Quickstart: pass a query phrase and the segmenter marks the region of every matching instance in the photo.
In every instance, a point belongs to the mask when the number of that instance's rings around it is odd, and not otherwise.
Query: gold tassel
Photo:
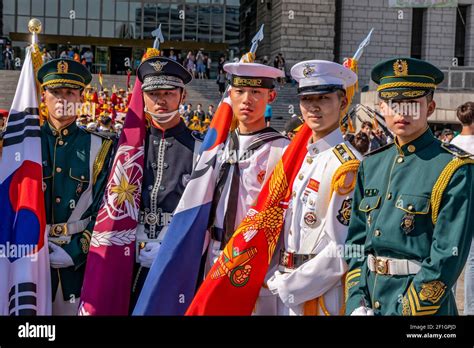
[[[333,192],[337,192],[340,195],[346,195],[353,191],[355,187],[358,168],[360,164],[360,160],[349,160],[340,166],[335,172],[332,178],[331,187],[331,197]],[[350,184],[346,186],[345,182],[347,174],[352,172],[353,178]]]

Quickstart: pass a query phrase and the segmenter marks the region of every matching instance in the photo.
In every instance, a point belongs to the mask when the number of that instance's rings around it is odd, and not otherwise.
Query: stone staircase
[[[283,87],[277,87],[278,96],[276,101],[272,104],[273,116],[271,126],[281,131],[286,121],[290,118],[293,113],[300,115],[298,100],[296,94],[296,87],[291,86],[291,84],[287,84]],[[214,104],[216,107],[220,100],[218,90],[218,86],[214,80],[202,80],[194,79],[187,89],[188,93],[187,102],[192,104],[194,109],[198,103],[202,104],[205,111],[209,104]],[[0,109],[9,109],[13,100],[20,73],[19,71],[10,71],[0,70]],[[118,88],[125,88],[127,79],[126,75],[103,75],[103,83],[110,91],[114,84]],[[98,86],[98,75],[93,75],[92,86]],[[131,85],[135,80],[135,76],[131,76]]]

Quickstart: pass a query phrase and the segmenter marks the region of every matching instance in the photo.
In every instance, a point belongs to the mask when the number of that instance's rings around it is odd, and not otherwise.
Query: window
[[[87,25],[87,34],[88,36],[99,37],[100,35],[100,22],[98,21],[92,20],[88,20]]]
[[[208,26],[200,25],[198,31],[198,40],[202,42],[209,42],[210,40],[210,26]]]
[[[15,16],[5,15],[3,17],[3,34],[7,36],[8,36],[10,32],[15,32]]]
[[[58,17],[58,0],[46,0],[45,5],[46,12],[46,16]]]
[[[74,35],[77,36],[85,36],[86,34],[86,22],[85,20],[77,19],[75,20],[74,21]]]
[[[15,0],[3,0],[3,14],[6,15],[14,15],[15,13]],[[13,29],[12,31],[14,31]]]
[[[191,25],[195,26],[197,23],[197,6],[191,5],[186,5],[185,8],[185,26]]]
[[[60,34],[63,35],[72,35],[72,20],[70,19],[60,19]]]
[[[87,11],[88,13],[87,18],[90,19],[99,19],[100,17],[100,1],[94,0],[88,0],[88,7]]]
[[[67,18],[71,17],[70,16],[70,11],[73,10],[73,1],[71,0],[61,0],[60,3],[60,17]]]
[[[47,18],[45,19],[44,32],[45,34],[58,35],[58,19],[56,18]]]
[[[102,36],[105,37],[115,37],[115,29],[114,22],[112,21],[102,21]]]
[[[44,0],[35,0],[33,1],[32,2],[32,9],[31,16],[34,17],[44,16]]]
[[[130,22],[134,22],[136,27],[141,27],[142,11],[141,3],[139,0],[138,2],[134,1],[130,3],[129,16],[129,20]]]
[[[102,19],[107,20],[114,20],[115,14],[115,7],[114,0],[103,0],[102,5]]]
[[[412,28],[411,53],[411,57],[419,59],[423,58],[422,57],[422,47],[423,41],[422,43],[425,9],[423,8],[413,8]]]
[[[19,15],[30,15],[30,0],[18,0],[17,5],[18,16]]]
[[[198,24],[199,26],[204,25],[210,25],[210,7],[208,6],[200,6],[198,10]]]
[[[118,0],[116,3],[116,20],[128,21],[128,16],[129,12],[128,5],[128,1],[126,0]]]
[[[465,56],[466,29],[467,6],[459,6],[457,9],[456,25],[455,46],[455,56],[458,60],[458,66],[464,66]]]
[[[74,8],[76,16],[76,18],[86,19],[87,0],[74,0]]]
[[[28,28],[28,23],[30,19],[30,17],[28,16],[18,16],[17,19],[17,30],[15,31],[22,33],[29,33]]]

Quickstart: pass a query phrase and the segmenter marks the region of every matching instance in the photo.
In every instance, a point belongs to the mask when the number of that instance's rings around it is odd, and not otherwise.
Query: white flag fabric
[[[3,153],[0,161],[0,315],[51,315],[52,302],[49,257],[46,230],[44,199],[42,187],[42,163],[39,110],[31,48],[27,48],[27,52],[8,119],[3,144]]]

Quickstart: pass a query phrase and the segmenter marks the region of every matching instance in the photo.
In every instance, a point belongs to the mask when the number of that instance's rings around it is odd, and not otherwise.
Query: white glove
[[[72,266],[74,266],[74,262],[70,256],[62,247],[51,242],[47,242],[50,250],[50,266],[53,268],[66,268]]]
[[[270,292],[274,295],[278,295],[278,289],[281,283],[282,279],[282,274],[278,271],[276,271],[273,276],[268,279],[266,283],[267,286]]]
[[[142,267],[151,268],[151,266],[156,257],[161,246],[161,242],[147,242],[144,248],[140,250],[139,258],[138,259]]]
[[[215,264],[223,252],[223,250],[220,250],[220,248],[221,242],[219,241],[211,240],[211,244],[212,260],[212,264]]]
[[[374,316],[374,311],[370,308],[363,306],[356,308],[351,314],[351,316]]]

